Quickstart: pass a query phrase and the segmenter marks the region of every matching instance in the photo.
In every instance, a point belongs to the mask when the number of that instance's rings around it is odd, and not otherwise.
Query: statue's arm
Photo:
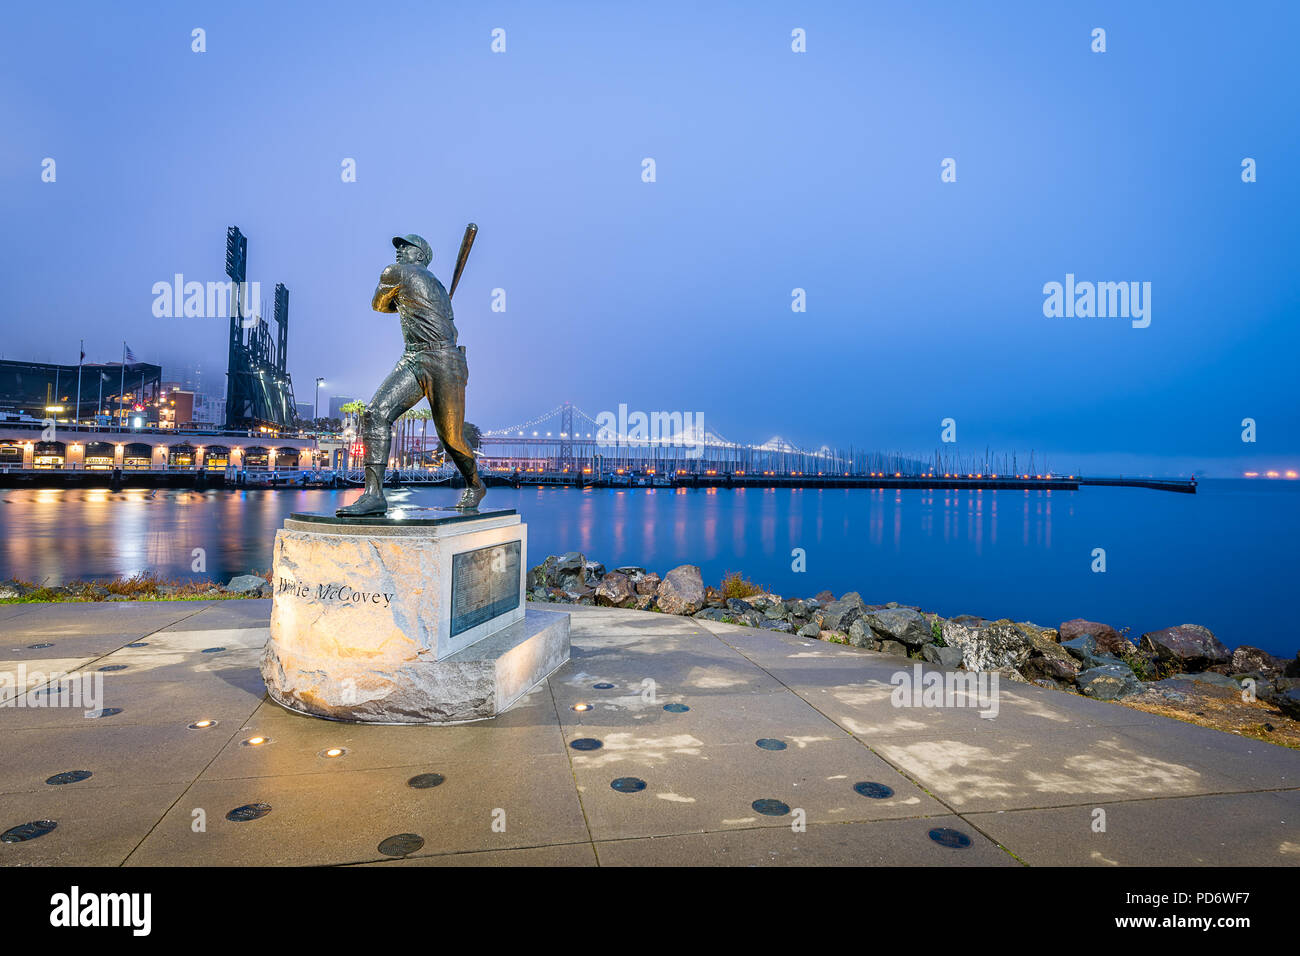
[[[381,274],[380,280],[372,298],[372,309],[379,312],[397,312],[396,298],[400,287],[401,275],[400,270],[396,264],[391,264],[385,268]]]

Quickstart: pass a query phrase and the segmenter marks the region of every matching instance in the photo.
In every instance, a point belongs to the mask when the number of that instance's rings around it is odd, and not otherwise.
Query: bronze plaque
[[[520,586],[521,542],[517,540],[456,554],[452,558],[452,591],[450,636],[455,636],[518,607],[521,599]]]

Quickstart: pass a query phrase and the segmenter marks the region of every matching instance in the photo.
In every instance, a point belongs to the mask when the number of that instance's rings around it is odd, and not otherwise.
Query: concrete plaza
[[[337,723],[290,714],[268,700],[257,668],[269,628],[270,600],[211,602],[14,605],[0,607],[0,673],[102,672],[107,715],[88,719],[82,707],[20,707],[15,686],[0,707],[0,832],[43,819],[58,825],[41,836],[0,846],[0,865],[1069,865],[1300,865],[1300,752],[1038,687],[1002,682],[993,720],[974,707],[895,707],[890,677],[915,662],[772,632],[655,613],[571,606],[528,605],[572,613],[572,660],[500,719],[454,726],[380,726]],[[92,773],[71,783],[47,782],[73,770]]]

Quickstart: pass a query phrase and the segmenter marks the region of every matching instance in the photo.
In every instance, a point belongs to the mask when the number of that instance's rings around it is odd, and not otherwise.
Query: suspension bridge
[[[937,449],[929,461],[910,454],[827,447],[802,448],[778,435],[758,444],[735,442],[682,413],[601,412],[594,417],[571,403],[563,403],[522,423],[480,432],[479,471],[490,484],[657,487],[799,487],[1037,489],[1072,490],[1088,484],[1122,485],[1195,493],[1196,479],[1097,477],[1053,473],[1031,453],[1027,463],[1012,455],[960,455]],[[399,435],[393,462],[395,480],[413,483],[458,481],[451,467],[430,457],[427,429],[410,444]]]

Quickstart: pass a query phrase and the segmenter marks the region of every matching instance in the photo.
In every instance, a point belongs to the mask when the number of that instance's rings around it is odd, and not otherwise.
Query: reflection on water
[[[563,550],[580,550],[610,568],[631,563],[663,572],[680,563],[699,563],[708,582],[735,570],[786,595],[857,590],[870,602],[900,601],[948,614],[973,613],[1053,624],[1079,615],[1142,631],[1184,622],[1205,623],[1231,645],[1250,643],[1291,657],[1298,639],[1279,630],[1290,611],[1284,601],[1299,567],[1293,543],[1300,531],[1300,485],[1280,482],[1206,481],[1195,496],[1122,488],[1086,488],[1077,492],[758,489],[491,489],[487,504],[518,509],[529,524],[530,564]],[[6,489],[0,492],[0,576],[50,583],[153,571],[176,578],[221,577],[270,568],[273,536],[290,511],[332,511],[357,493],[320,490],[243,491]],[[392,491],[393,498],[423,505],[450,505],[457,492],[443,489]],[[1093,548],[1106,549],[1107,573],[1091,573]],[[806,573],[793,572],[791,551],[806,551]],[[194,573],[202,554],[207,573]]]

